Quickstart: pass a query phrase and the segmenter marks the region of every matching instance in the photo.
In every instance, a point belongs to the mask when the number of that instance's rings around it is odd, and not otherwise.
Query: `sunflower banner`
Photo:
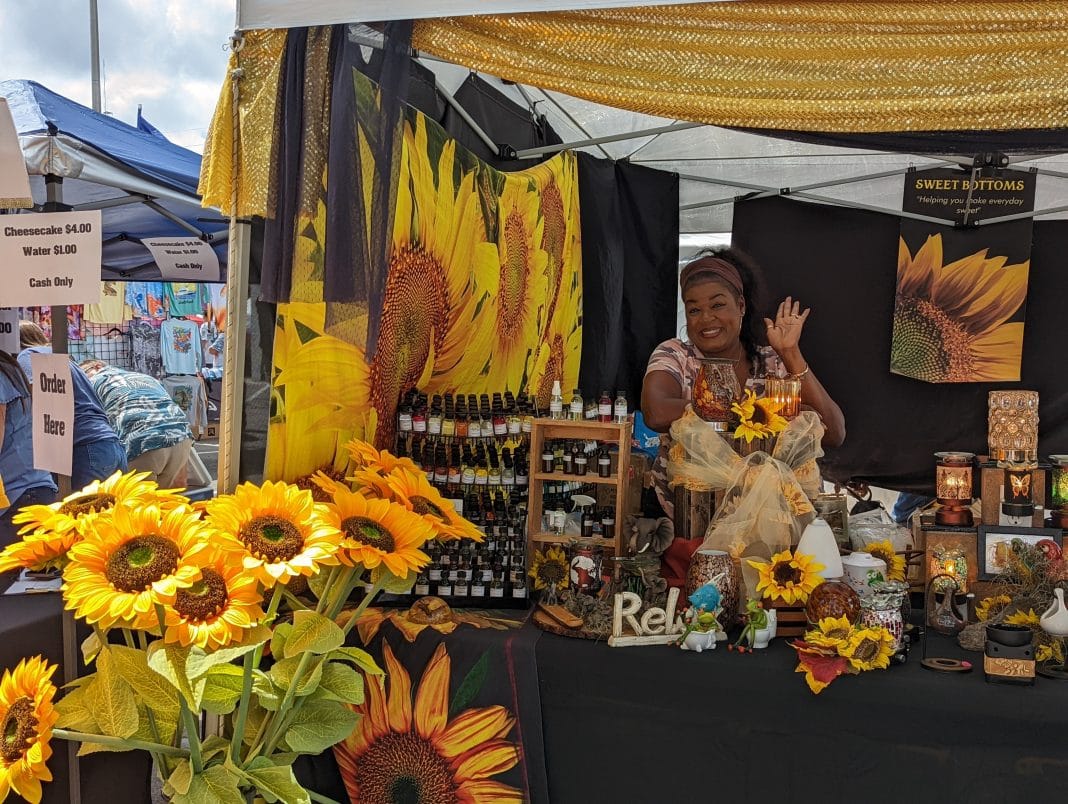
[[[913,218],[901,218],[896,291],[890,366],[890,372],[932,383],[1020,381],[1026,300],[1032,238],[1032,217],[977,226],[999,218],[1033,212],[1036,180],[1034,173],[1008,170],[976,171],[940,168],[907,173],[902,211],[944,220],[956,228]]]
[[[420,112],[405,106],[388,264],[381,309],[365,301],[328,301],[327,239],[345,235],[329,225],[329,174],[324,155],[313,190],[319,200],[298,205],[289,302],[278,305],[267,470],[269,478],[297,479],[327,465],[341,469],[347,460],[342,447],[352,436],[388,446],[393,438],[396,406],[402,393],[413,386],[430,393],[526,392],[546,396],[556,378],[568,389],[577,383],[582,336],[582,293],[577,164],[574,154],[564,153],[527,170],[504,174],[477,159]],[[382,98],[377,84],[353,70],[350,90],[356,94],[357,132],[332,132],[332,136],[356,136],[360,143]],[[373,189],[373,153],[360,146],[364,180],[350,191],[370,199]],[[377,320],[377,339],[370,343],[371,319]],[[306,154],[303,169],[308,176],[310,155]]]

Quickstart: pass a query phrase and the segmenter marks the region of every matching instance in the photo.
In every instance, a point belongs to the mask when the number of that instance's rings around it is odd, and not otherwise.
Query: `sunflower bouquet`
[[[797,651],[799,663],[795,672],[804,673],[806,682],[813,693],[818,694],[840,675],[855,674],[877,669],[887,669],[894,651],[895,638],[889,630],[880,626],[854,626],[846,617],[829,617],[820,620],[817,626],[806,633],[803,639],[790,642],[791,646]]]
[[[731,404],[731,411],[738,422],[733,434],[735,439],[744,439],[747,445],[757,438],[763,439],[776,436],[785,430],[789,421],[779,414],[785,405],[768,397],[758,397],[751,389],[746,389],[743,398]]]
[[[61,697],[50,680],[56,668],[36,657],[23,662],[0,681],[0,802],[11,789],[33,803],[40,800],[53,736],[81,742],[80,752],[148,750],[171,802],[240,801],[255,791],[270,801],[329,801],[298,784],[291,766],[298,754],[317,754],[350,736],[357,724],[367,678],[384,673],[366,651],[345,645],[347,634],[380,591],[407,592],[429,557],[421,549],[428,540],[480,537],[479,532],[402,460],[359,443],[351,445],[355,467],[353,479],[317,478],[328,501],[316,503],[310,490],[283,482],[247,483],[196,508],[176,491],[160,489],[143,474],[117,473],[53,504],[27,507],[14,517],[22,539],[0,552],[0,569],[62,570],[64,607],[92,629],[81,650],[92,672],[74,681]],[[205,713],[221,718],[219,733],[204,737],[199,727]],[[349,617],[340,617],[351,594],[362,586],[367,592]]]

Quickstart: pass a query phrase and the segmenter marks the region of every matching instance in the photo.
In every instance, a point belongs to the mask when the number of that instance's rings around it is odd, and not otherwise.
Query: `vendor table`
[[[60,666],[52,679],[57,686],[63,685],[62,598],[58,593],[21,595],[0,595],[0,669],[11,669],[23,658],[40,654],[47,660]],[[96,753],[79,760],[82,804],[146,804],[150,801],[149,784],[151,771],[148,756],[142,752],[123,753]],[[52,739],[53,756],[48,763],[54,781],[43,786],[43,804],[67,804],[70,800],[67,751],[67,741]]]
[[[1068,789],[1068,683],[1039,678],[1033,688],[985,684],[979,655],[964,652],[952,640],[932,635],[929,655],[969,658],[980,667],[967,674],[942,674],[920,668],[918,646],[906,665],[839,679],[817,697],[794,670],[797,656],[784,639],[775,640],[769,650],[742,655],[724,649],[697,654],[666,646],[621,648],[539,632],[529,622],[518,632],[475,630],[463,625],[448,637],[425,630],[409,654],[413,675],[441,640],[453,656],[476,655],[493,645],[533,643],[533,669],[516,660],[513,677],[536,671],[540,724],[531,721],[529,695],[520,695],[520,725],[530,800],[555,804],[687,804],[691,802],[901,802],[905,801],[1004,802],[1048,800]],[[331,757],[315,758],[300,774],[315,790],[347,801]],[[394,646],[399,637],[386,626],[382,629]],[[517,701],[509,696],[498,701],[512,709]]]

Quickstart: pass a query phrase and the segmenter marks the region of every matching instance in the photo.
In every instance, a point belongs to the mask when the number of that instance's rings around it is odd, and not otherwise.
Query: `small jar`
[[[543,449],[541,459],[542,463],[541,468],[543,473],[553,473],[555,469],[555,465],[554,454],[550,447]]]

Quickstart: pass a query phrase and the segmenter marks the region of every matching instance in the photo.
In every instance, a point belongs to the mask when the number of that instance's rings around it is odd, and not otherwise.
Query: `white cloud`
[[[134,125],[138,104],[143,104],[143,114],[172,141],[200,151],[225,73],[228,54],[225,49],[234,24],[234,0],[98,0],[100,45],[103,64],[105,109],[118,118]],[[0,29],[3,33],[3,46],[0,50],[0,79],[31,79],[86,106],[91,105],[91,81],[88,0],[52,0],[46,3],[3,0],[0,4]]]

